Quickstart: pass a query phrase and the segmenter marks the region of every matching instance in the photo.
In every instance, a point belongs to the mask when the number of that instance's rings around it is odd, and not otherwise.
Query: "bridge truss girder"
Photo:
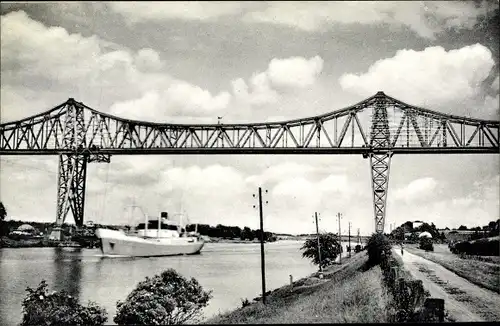
[[[390,163],[392,154],[466,154],[499,153],[500,122],[450,115],[410,105],[379,92],[373,96],[350,107],[313,117],[277,122],[238,124],[184,124],[156,123],[124,119],[100,112],[72,99],[46,112],[17,121],[0,124],[0,155],[58,155],[60,159],[58,186],[57,223],[63,224],[70,209],[77,225],[83,224],[86,175],[87,164],[91,162],[110,162],[110,155],[207,154],[223,155],[230,154],[361,154],[366,158],[370,157],[376,231],[382,233],[384,227]],[[363,112],[372,111],[372,119],[364,119]],[[388,122],[388,112],[392,113]]]

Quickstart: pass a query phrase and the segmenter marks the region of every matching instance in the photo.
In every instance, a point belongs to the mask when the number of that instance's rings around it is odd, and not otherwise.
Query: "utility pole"
[[[265,270],[265,263],[264,240],[264,236],[263,219],[262,196],[262,189],[260,186],[258,189],[259,208],[260,224],[260,231],[261,235],[260,239],[261,249],[261,267],[262,289],[262,301],[264,305],[266,302],[266,293]],[[255,197],[255,194],[252,196]],[[268,203],[266,200],[266,204]],[[255,204],[253,207],[255,208]],[[267,189],[266,192],[267,194]]]
[[[321,262],[322,264],[321,252],[321,248],[319,235],[318,220],[317,212],[315,212],[316,234],[317,232],[317,243],[319,259],[319,265],[320,275],[322,275],[322,271],[323,273]]]
[[[339,243],[341,250],[339,257],[339,264],[341,264],[342,251],[341,236],[341,223],[340,225],[341,215],[342,217],[341,213],[338,213],[338,217],[339,231]]]
[[[351,222],[349,222],[348,240],[349,252],[349,257],[351,257],[351,236],[350,232],[351,228]]]

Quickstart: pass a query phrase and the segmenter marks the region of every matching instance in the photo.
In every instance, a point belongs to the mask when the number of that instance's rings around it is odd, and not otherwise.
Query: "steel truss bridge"
[[[230,154],[359,154],[370,160],[375,224],[375,232],[384,231],[386,205],[391,157],[395,154],[499,154],[499,122],[445,114],[407,104],[383,93],[379,92],[367,99],[349,107],[313,117],[277,122],[238,124],[184,124],[156,123],[126,119],[97,111],[71,98],[64,103],[40,114],[17,121],[0,124],[0,155],[59,155],[59,162],[56,224],[63,224],[70,209],[77,225],[83,225],[87,163],[96,162],[110,163],[111,155]]]

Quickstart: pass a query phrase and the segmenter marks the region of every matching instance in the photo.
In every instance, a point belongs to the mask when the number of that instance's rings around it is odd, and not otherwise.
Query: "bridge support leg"
[[[58,191],[56,225],[52,232],[50,239],[58,240],[62,240],[61,227],[65,220],[70,209],[71,209],[76,225],[83,226],[84,214],[85,190],[87,166],[87,156],[83,155],[59,155]]]
[[[388,189],[389,179],[390,164],[392,153],[388,152],[389,153],[373,154],[370,155],[370,159],[372,183],[375,223],[375,229],[377,233],[383,233],[384,230],[385,220],[386,205]]]

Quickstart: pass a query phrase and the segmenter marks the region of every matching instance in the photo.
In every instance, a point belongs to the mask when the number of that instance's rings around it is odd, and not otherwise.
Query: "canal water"
[[[168,268],[173,268],[183,276],[196,278],[203,288],[212,291],[213,297],[204,311],[205,318],[239,307],[244,298],[251,300],[261,294],[260,244],[207,243],[200,255],[147,258],[102,258],[99,249],[52,248],[0,248],[0,325],[17,325],[22,319],[22,301],[26,294],[26,286],[36,287],[42,280],[46,280],[50,289],[57,290],[65,289],[84,304],[90,300],[104,307],[108,313],[108,324],[113,324],[113,318],[116,312],[116,302],[123,299],[147,276],[151,277]],[[271,290],[289,283],[289,274],[296,280],[317,271],[317,267],[311,264],[309,260],[303,258],[300,249],[303,241],[279,241],[265,244],[266,272],[266,289]]]

